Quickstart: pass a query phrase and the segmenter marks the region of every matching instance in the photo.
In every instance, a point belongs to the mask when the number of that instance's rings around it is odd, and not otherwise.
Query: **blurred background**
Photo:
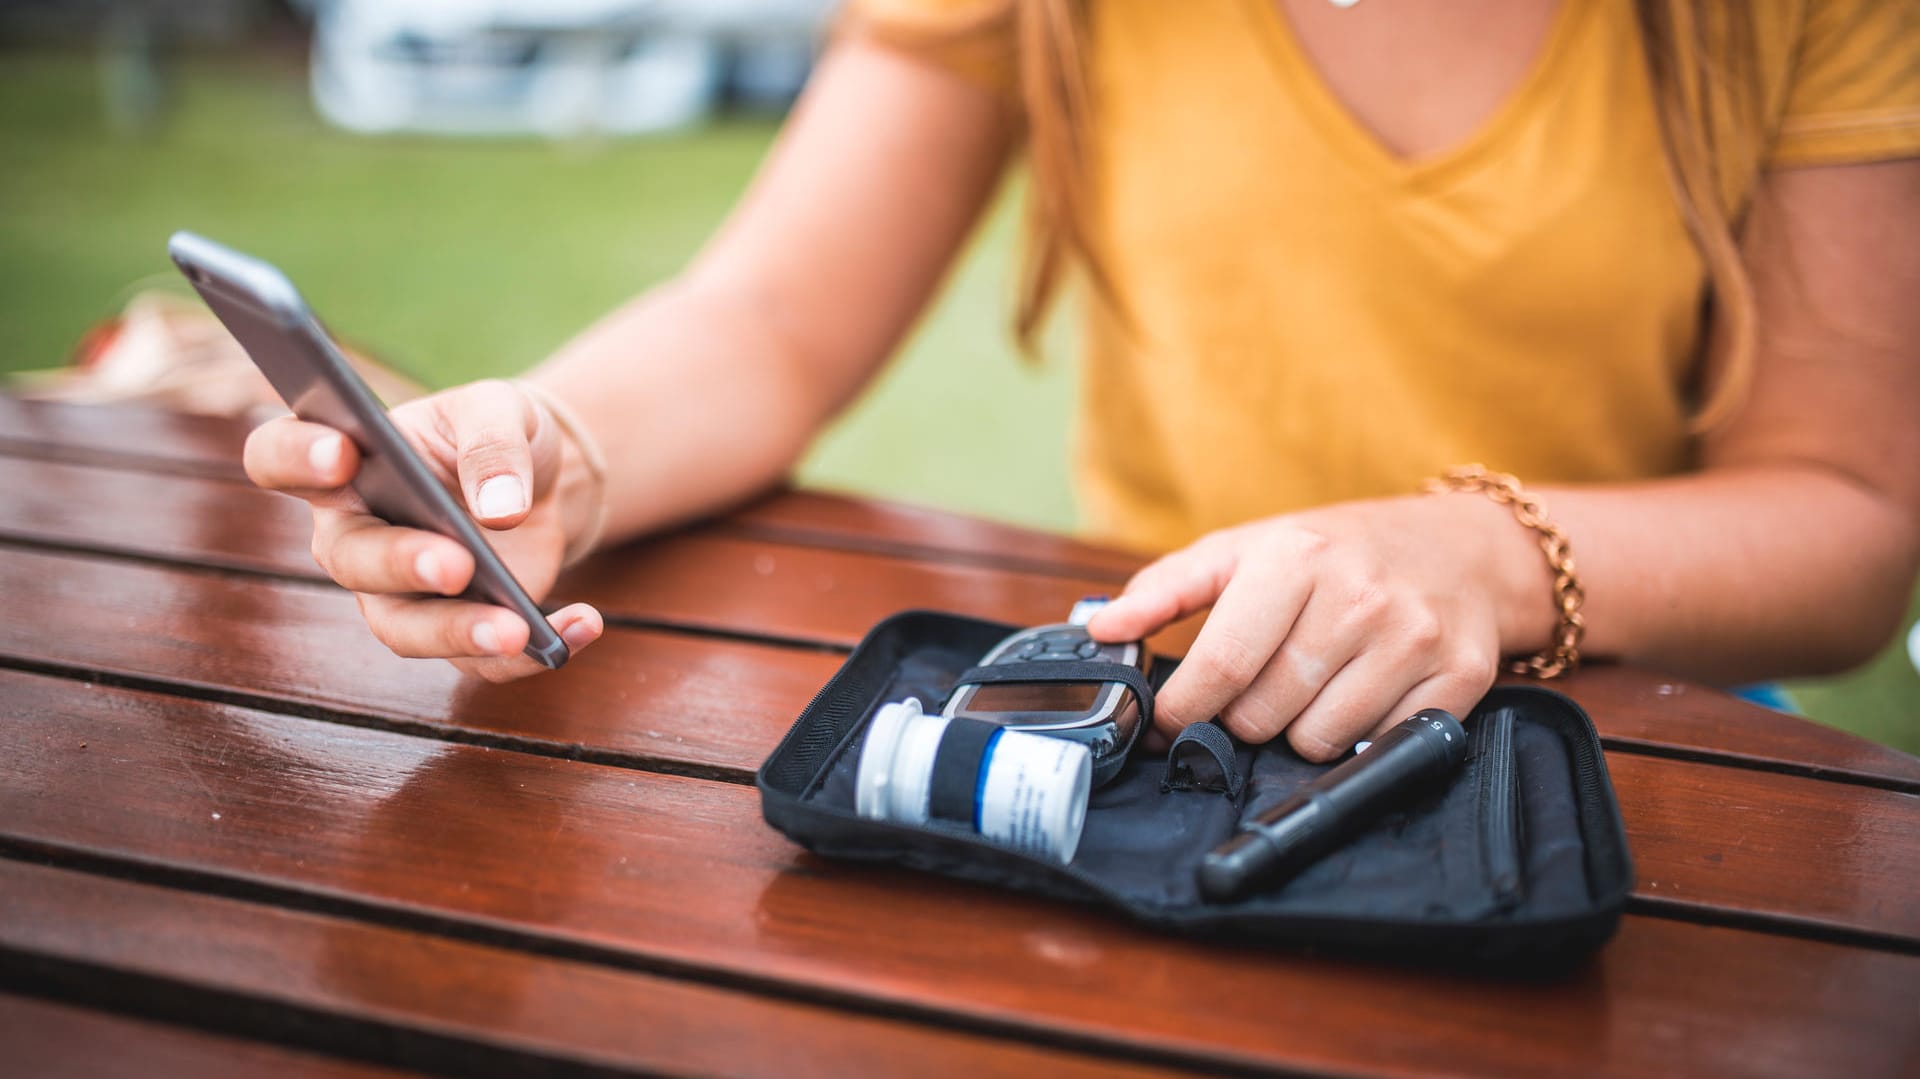
[[[278,263],[343,339],[428,388],[523,371],[610,308],[678,271],[744,187],[806,75],[835,0],[0,0],[0,373],[65,365],[93,329],[149,289],[180,291],[163,250],[169,232],[190,228]],[[1075,526],[1066,460],[1074,348],[1063,326],[1038,366],[1017,359],[1008,332],[1017,177],[978,231],[940,298],[884,378],[816,445],[801,467],[801,481],[1063,531]],[[1794,701],[1814,718],[1920,753],[1920,626],[1846,678],[1790,686]]]

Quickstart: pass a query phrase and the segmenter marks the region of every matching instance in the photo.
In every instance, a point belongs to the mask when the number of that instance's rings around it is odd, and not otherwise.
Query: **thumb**
[[[520,524],[528,514],[536,491],[535,458],[532,436],[538,425],[538,415],[525,395],[504,381],[478,382],[448,400],[447,409],[455,445],[458,481],[467,506],[475,518],[492,529],[508,529]]]
[[[1170,624],[1213,605],[1232,576],[1238,555],[1233,545],[1210,538],[1162,557],[1141,570],[1129,581],[1122,595],[1098,612],[1086,625],[1090,635],[1100,641],[1138,641]]]

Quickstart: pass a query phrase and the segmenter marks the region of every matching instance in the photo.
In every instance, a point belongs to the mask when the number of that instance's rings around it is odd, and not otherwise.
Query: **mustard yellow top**
[[[1090,58],[1096,109],[1091,145],[1092,229],[1134,330],[1124,331],[1101,304],[1087,303],[1075,467],[1083,517],[1096,536],[1141,548],[1171,548],[1212,529],[1319,503],[1417,490],[1421,480],[1460,462],[1479,461],[1531,481],[1625,481],[1689,467],[1688,394],[1700,339],[1705,268],[1687,237],[1668,181],[1630,3],[1619,0],[1563,0],[1538,57],[1511,96],[1462,143],[1414,162],[1397,159],[1330,93],[1272,0],[1092,0]],[[1785,166],[1920,155],[1920,4],[1905,0],[1764,3],[1758,19],[1778,122],[1769,161]],[[924,32],[1000,5],[997,0],[857,0],[854,25],[1012,93],[1012,43],[1005,21],[973,19],[968,40],[929,46]]]

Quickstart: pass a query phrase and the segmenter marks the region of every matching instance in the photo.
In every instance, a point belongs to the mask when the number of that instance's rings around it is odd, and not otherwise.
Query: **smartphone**
[[[395,525],[430,531],[453,538],[468,549],[476,564],[472,583],[462,597],[503,606],[520,616],[531,629],[525,653],[549,669],[559,668],[570,655],[567,646],[487,542],[479,526],[392,423],[384,406],[354,371],[289,279],[272,265],[183,230],[168,239],[171,258],[298,418],[338,429],[358,447],[362,464],[351,486],[375,515]]]

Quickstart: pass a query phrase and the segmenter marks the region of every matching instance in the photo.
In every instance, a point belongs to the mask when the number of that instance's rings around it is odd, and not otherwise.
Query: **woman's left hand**
[[[1347,503],[1214,532],[1142,569],[1087,628],[1103,641],[1140,640],[1182,617],[1213,607],[1184,661],[1156,698],[1155,727],[1165,735],[1216,715],[1241,740],[1260,744],[1284,734],[1297,753],[1312,761],[1329,761],[1420,708],[1439,707],[1463,716],[1492,685],[1504,644],[1519,633],[1504,612],[1510,591],[1524,596],[1530,583],[1541,612],[1551,612],[1544,560],[1509,514],[1478,495],[1442,495]],[[1536,578],[1517,573],[1515,559],[1528,560]]]

